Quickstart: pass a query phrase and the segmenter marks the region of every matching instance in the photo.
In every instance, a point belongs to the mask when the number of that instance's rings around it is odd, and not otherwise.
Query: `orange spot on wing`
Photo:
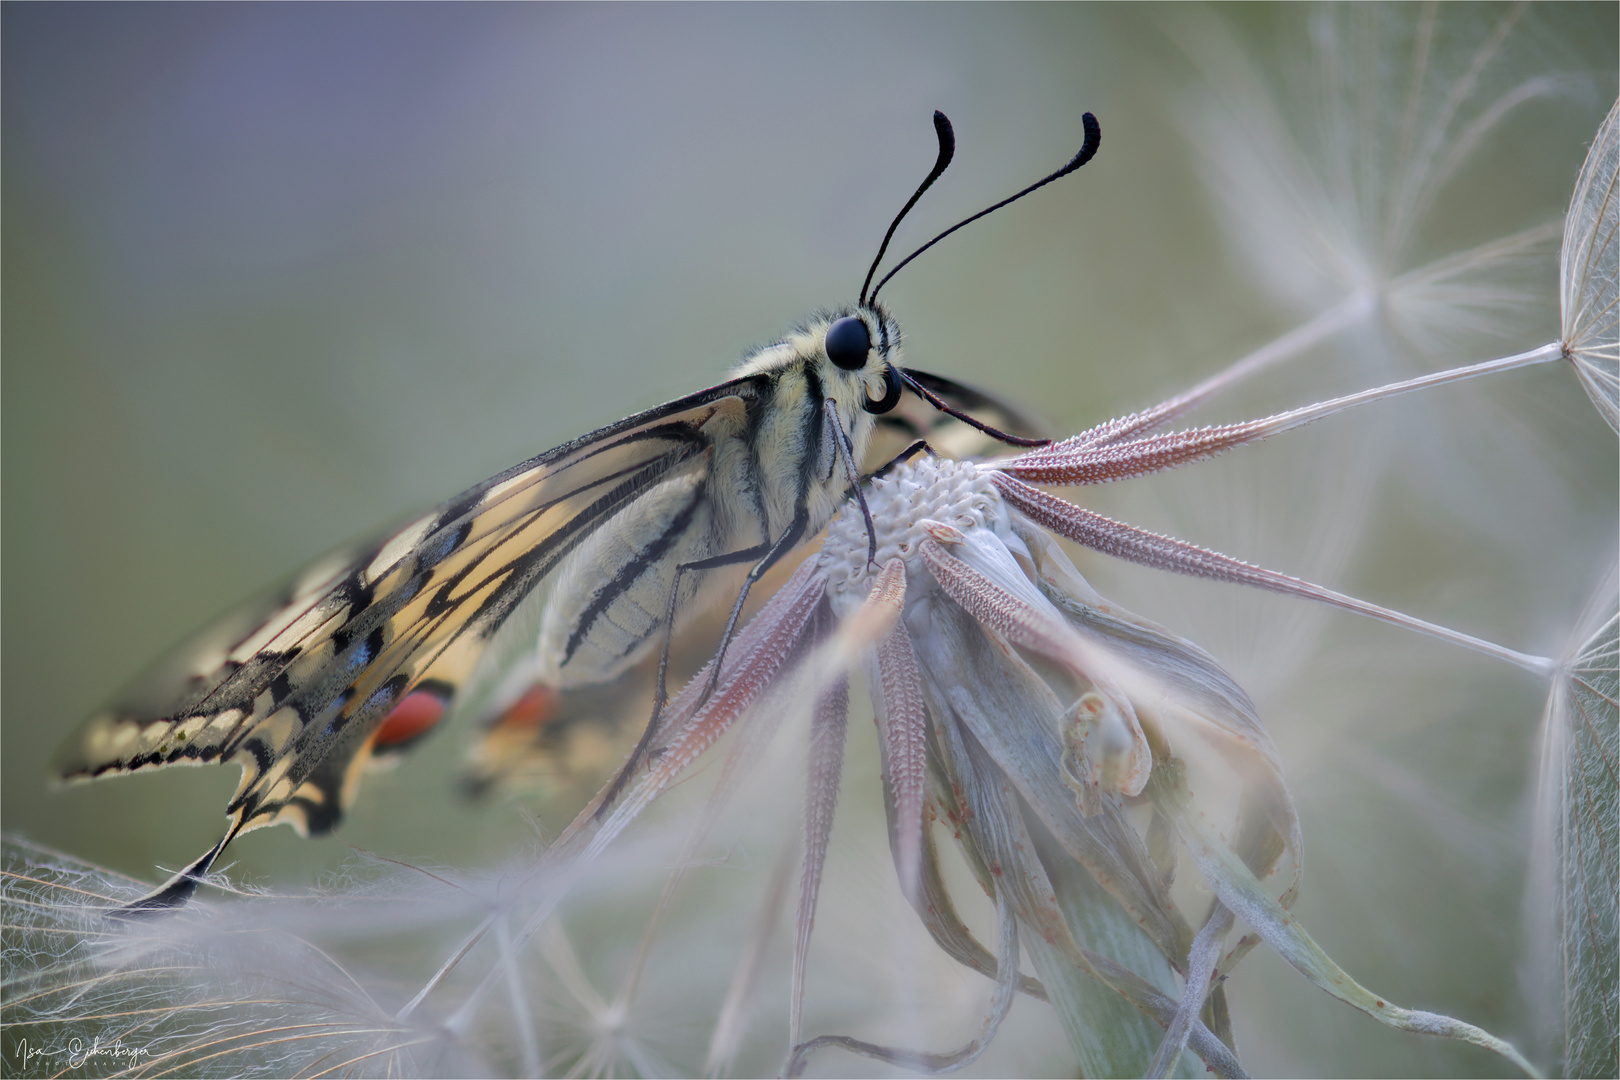
[[[542,727],[552,718],[560,704],[560,694],[552,687],[542,684],[536,684],[527,691],[503,713],[498,716],[492,726],[530,730],[537,730]]]
[[[445,699],[432,691],[416,691],[406,696],[387,716],[377,730],[373,738],[373,748],[380,749],[409,742],[424,734],[441,720],[446,710]]]

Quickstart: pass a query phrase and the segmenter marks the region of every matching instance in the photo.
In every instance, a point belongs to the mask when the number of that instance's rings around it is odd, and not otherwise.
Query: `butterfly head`
[[[862,306],[818,322],[820,357],[828,368],[823,377],[853,383],[862,410],[875,416],[891,411],[899,401],[903,388],[901,374],[894,361],[898,358],[900,335],[898,325],[885,311],[874,306]]]
[[[792,372],[795,384],[801,377],[815,384],[817,395],[835,403],[842,421],[850,428],[866,429],[871,418],[893,410],[900,399],[905,383],[900,366],[900,330],[896,321],[883,309],[874,305],[858,305],[818,313],[779,342],[750,355],[735,373],[738,377],[768,372],[780,379]]]

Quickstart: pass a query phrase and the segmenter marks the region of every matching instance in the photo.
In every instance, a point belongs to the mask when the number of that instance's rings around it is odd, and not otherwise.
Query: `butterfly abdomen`
[[[542,678],[555,687],[590,685],[607,681],[646,655],[655,646],[667,616],[678,566],[717,555],[731,537],[716,515],[705,474],[691,474],[659,484],[591,536],[560,568],[543,616],[538,647],[538,666]],[[708,572],[684,572],[674,601],[678,611],[689,619],[701,593],[708,591]]]

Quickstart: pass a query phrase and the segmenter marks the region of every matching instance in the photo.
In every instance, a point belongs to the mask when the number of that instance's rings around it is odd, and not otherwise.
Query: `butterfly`
[[[954,136],[947,118],[934,113],[939,152],[933,168],[890,225],[854,305],[823,313],[750,356],[720,384],[613,423],[511,467],[381,538],[325,557],[281,588],[231,614],[173,652],[110,704],[87,719],[59,750],[53,768],[61,779],[78,780],[177,764],[233,763],[243,769],[221,841],[129,910],[182,905],[232,838],[252,829],[285,822],[304,835],[326,833],[341,819],[367,766],[396,756],[434,730],[475,674],[491,642],[519,609],[539,603],[539,640],[529,674],[560,692],[608,685],[663,646],[651,719],[615,784],[628,779],[651,742],[663,703],[669,642],[699,613],[736,593],[718,648],[723,655],[753,584],[818,533],[851,492],[861,505],[861,477],[942,437],[940,418],[1015,446],[1041,445],[1045,440],[1002,430],[973,416],[988,411],[1015,430],[1031,429],[1021,414],[980,391],[900,365],[900,329],[876,296],[895,272],[956,229],[1078,168],[1096,153],[1101,130],[1086,112],[1083,147],[1062,169],[936,236],[871,284],[897,226],[953,158]],[[898,456],[869,460],[885,443],[907,446]]]

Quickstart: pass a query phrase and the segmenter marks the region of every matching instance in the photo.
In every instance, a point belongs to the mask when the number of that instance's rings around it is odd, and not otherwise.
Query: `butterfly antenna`
[[[923,194],[947,168],[954,156],[955,142],[953,128],[947,117],[941,112],[936,110],[933,115],[933,122],[938,142],[938,154],[933,168],[891,223],[865,278],[860,295],[860,303],[863,307],[866,303],[867,290],[897,227]]]
[[[1082,117],[1084,136],[1082,147],[1072,159],[1060,169],[1009,197],[969,217],[944,231],[914,251],[886,274],[863,303],[875,303],[878,292],[896,273],[925,251],[964,226],[1016,201],[1046,185],[1075,171],[1088,162],[1096,153],[1100,143],[1100,126],[1093,113],[1085,112]]]

